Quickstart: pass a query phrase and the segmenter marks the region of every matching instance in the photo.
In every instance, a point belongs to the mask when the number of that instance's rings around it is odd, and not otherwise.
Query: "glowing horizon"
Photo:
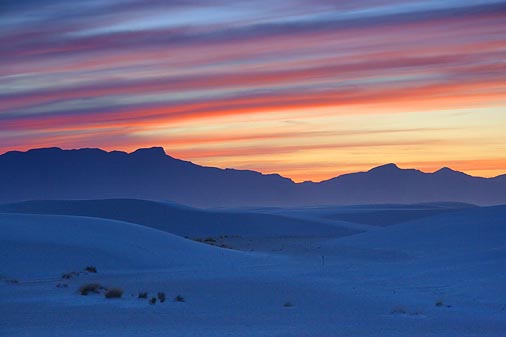
[[[333,4],[326,1],[272,1],[255,4],[227,1],[183,1],[168,5],[163,1],[84,1],[74,4],[56,0],[46,2],[6,0],[0,12],[1,41],[0,65],[0,152],[55,146],[67,149],[89,147],[130,152],[141,147],[162,146],[169,155],[205,166],[227,167],[279,174],[297,181],[318,181],[392,162],[404,168],[416,168],[428,173],[446,166],[472,175],[490,177],[506,173],[506,5],[499,1],[426,1],[368,0]]]

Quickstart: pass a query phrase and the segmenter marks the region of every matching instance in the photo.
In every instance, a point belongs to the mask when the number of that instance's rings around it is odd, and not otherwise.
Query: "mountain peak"
[[[441,168],[435,172],[433,173],[443,173],[458,172],[448,167],[443,167]]]
[[[26,153],[37,153],[42,154],[55,153],[59,153],[65,151],[58,147],[49,147],[45,148],[37,148],[26,151]]]
[[[153,147],[149,148],[140,148],[130,154],[133,155],[139,155],[153,157],[165,157],[166,155],[165,151],[163,147]]]
[[[454,170],[448,167],[442,167],[442,168],[434,172],[434,174],[439,175],[457,175],[466,176],[468,175],[464,173],[459,171]]]
[[[369,172],[396,172],[401,170],[397,165],[393,163],[389,163],[389,164],[382,165],[374,168],[368,171]]]

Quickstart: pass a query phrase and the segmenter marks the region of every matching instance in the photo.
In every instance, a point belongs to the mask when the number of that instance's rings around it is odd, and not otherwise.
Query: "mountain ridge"
[[[426,174],[447,173],[445,172],[457,173],[472,177],[486,179],[491,179],[506,176],[506,173],[491,177],[474,176],[462,171],[459,171],[446,166],[444,166],[432,172],[427,172],[414,168],[401,168],[395,163],[387,163],[376,166],[366,171],[359,171],[346,173],[330,178],[319,181],[305,180],[307,181],[295,182],[291,177],[286,177],[278,173],[265,173],[249,169],[223,168],[212,166],[208,166],[194,163],[194,162],[174,157],[168,154],[162,146],[155,146],[153,147],[139,148],[131,152],[116,150],[107,151],[99,148],[90,148],[64,149],[57,147],[35,148],[24,151],[14,150],[7,151],[1,154],[0,157],[11,154],[17,154],[41,152],[51,152],[56,151],[60,152],[71,151],[95,151],[106,154],[137,155],[144,155],[148,153],[155,155],[167,157],[174,160],[186,163],[190,163],[205,168],[214,168],[222,170],[240,171],[247,172],[254,172],[266,176],[276,176],[293,181],[295,184],[314,183],[319,183],[331,180],[344,176],[360,173],[372,172],[386,170],[411,171],[417,171]]]
[[[161,147],[141,148],[129,153],[121,151],[106,151],[95,148],[66,150],[56,147],[19,151],[10,151],[0,155],[0,202],[6,202],[39,199],[135,198],[159,200],[171,200],[185,204],[202,207],[227,206],[247,206],[337,204],[408,203],[454,201],[486,205],[506,203],[506,182],[505,175],[490,178],[476,177],[445,167],[429,174],[416,169],[403,169],[392,163],[375,167],[367,171],[344,174],[319,182],[297,182],[277,174],[266,174],[256,171],[202,166],[172,157]]]

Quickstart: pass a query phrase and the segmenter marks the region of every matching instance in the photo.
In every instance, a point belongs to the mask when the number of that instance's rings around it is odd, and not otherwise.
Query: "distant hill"
[[[0,202],[12,202],[25,200],[130,198],[173,201],[184,204],[202,207],[279,206],[296,205],[341,204],[413,203],[450,201],[471,203],[481,205],[506,204],[506,175],[490,178],[474,177],[446,168],[433,173],[426,173],[412,169],[400,169],[394,164],[380,166],[369,171],[343,175],[329,180],[317,183],[310,182],[298,183],[276,174],[265,175],[254,171],[204,167],[168,156],[162,148],[156,147],[128,153],[117,151],[108,152],[98,149],[63,150],[58,148],[35,149],[25,152],[13,151],[0,155]]]
[[[127,199],[110,199],[106,200],[54,200],[34,201],[6,204],[0,204],[0,213],[5,213],[82,216],[115,220],[138,224],[181,236],[193,238],[205,238],[209,236],[273,237],[277,236],[284,237],[337,237],[355,234],[359,232],[342,225],[339,221],[335,221],[331,224],[320,222],[315,219],[309,220],[295,218],[280,215],[239,211],[215,210],[211,211],[154,201]]]

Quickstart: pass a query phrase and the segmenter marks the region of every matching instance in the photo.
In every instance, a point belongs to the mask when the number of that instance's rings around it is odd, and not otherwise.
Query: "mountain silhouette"
[[[127,153],[119,151],[108,152],[98,149],[63,150],[59,148],[34,149],[25,152],[13,151],[0,155],[0,202],[12,202],[25,200],[130,198],[173,201],[184,204],[202,207],[283,206],[294,205],[341,204],[413,203],[451,201],[471,203],[481,205],[506,204],[506,175],[490,178],[475,177],[447,168],[443,168],[433,173],[426,173],[413,169],[402,169],[393,164],[382,165],[365,172],[346,174],[319,183],[312,182],[296,183],[277,174],[263,174],[253,171],[205,167],[171,157],[160,146]]]

